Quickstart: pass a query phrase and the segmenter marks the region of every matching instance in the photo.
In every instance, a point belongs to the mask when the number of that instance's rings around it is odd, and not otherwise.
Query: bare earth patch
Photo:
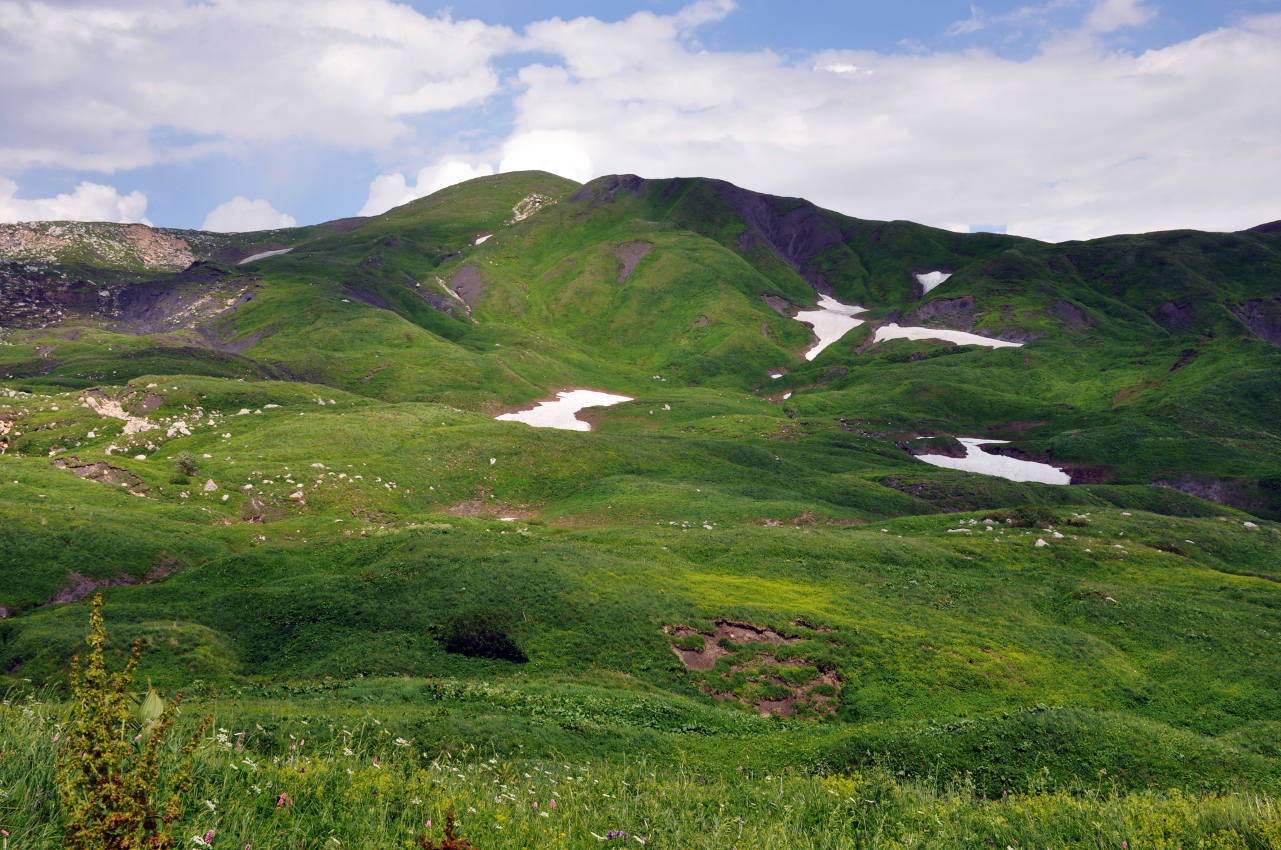
[[[779,659],[776,652],[753,651],[750,647],[766,644],[776,648],[799,643],[805,638],[783,634],[773,629],[748,623],[723,619],[717,621],[711,633],[683,625],[666,626],[661,630],[669,638],[670,647],[688,670],[709,675],[702,679],[700,686],[705,693],[723,699],[733,699],[753,707],[763,715],[815,717],[834,713],[842,681],[835,670],[812,668],[816,675],[803,682],[796,682],[796,675],[783,675],[787,669],[810,667],[810,662],[800,655]],[[722,658],[737,660],[717,674],[712,673]],[[801,618],[792,624],[815,631]],[[818,629],[827,633],[833,629]]]
[[[142,479],[130,471],[112,466],[102,461],[81,464],[75,456],[64,459],[60,458],[53,461],[53,465],[57,468],[71,471],[82,479],[97,481],[106,484],[125,488],[135,495],[144,496],[150,491]]]

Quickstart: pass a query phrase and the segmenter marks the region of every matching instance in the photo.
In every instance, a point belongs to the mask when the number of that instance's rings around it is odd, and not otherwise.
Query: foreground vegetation
[[[198,751],[186,815],[176,831],[223,848],[415,847],[420,833],[439,839],[448,811],[457,812],[461,836],[480,848],[632,846],[712,848],[787,847],[809,848],[900,847],[1272,848],[1281,846],[1281,817],[1273,798],[1256,793],[1186,793],[1173,788],[1122,792],[1102,774],[1074,789],[1053,788],[1038,774],[995,798],[984,797],[965,777],[906,780],[883,768],[837,773],[724,765],[721,770],[705,770],[636,753],[606,760],[516,758],[474,747],[426,749],[411,733],[369,711],[334,721],[296,716],[272,724],[244,723],[230,710],[218,714],[217,727]],[[63,812],[54,788],[53,765],[67,718],[63,708],[11,693],[1,707],[0,818],[12,848],[61,847]],[[193,719],[179,723],[178,739],[191,731]]]

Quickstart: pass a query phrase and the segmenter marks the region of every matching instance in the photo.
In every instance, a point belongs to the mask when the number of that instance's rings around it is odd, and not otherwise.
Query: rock
[[[1034,546],[1039,548],[1040,547],[1044,547],[1048,545],[1046,541],[1042,538],[1038,538],[1035,542]]]
[[[202,488],[203,492],[212,492],[217,491],[218,487],[212,479],[208,479],[205,483]]]

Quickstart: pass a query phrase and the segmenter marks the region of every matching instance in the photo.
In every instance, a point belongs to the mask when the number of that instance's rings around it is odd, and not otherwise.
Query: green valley
[[[1281,226],[1232,233],[1167,232],[1062,243],[859,219],[712,180],[606,176],[582,185],[542,172],[516,172],[464,182],[375,217],[243,235],[67,223],[13,226],[0,254],[0,671],[0,821],[15,847],[60,847],[62,824],[54,776],[72,656],[84,652],[91,596],[101,591],[114,668],[141,642],[138,682],[187,695],[180,731],[212,712],[181,828],[229,847],[415,847],[420,833],[438,838],[451,808],[474,847],[984,847],[1281,847],[1281,430]],[[589,432],[494,420],[576,388],[629,397],[577,413]],[[919,455],[965,456],[959,437],[993,440],[987,461],[1061,470],[1073,483],[1057,485],[932,466]],[[864,308],[858,325],[807,360],[818,339],[796,316],[823,297]],[[1008,347],[946,342],[948,332],[967,332]],[[883,339],[896,326],[924,338]]]

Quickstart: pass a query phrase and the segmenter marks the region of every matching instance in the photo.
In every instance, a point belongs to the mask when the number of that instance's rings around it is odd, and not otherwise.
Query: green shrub
[[[443,631],[443,644],[447,652],[475,658],[499,659],[520,663],[527,661],[527,657],[510,635],[511,621],[509,616],[504,612],[489,608],[476,608],[456,614],[445,625]]]
[[[196,474],[198,467],[198,461],[195,455],[189,451],[182,451],[175,457],[175,465],[178,475],[188,477]]]

